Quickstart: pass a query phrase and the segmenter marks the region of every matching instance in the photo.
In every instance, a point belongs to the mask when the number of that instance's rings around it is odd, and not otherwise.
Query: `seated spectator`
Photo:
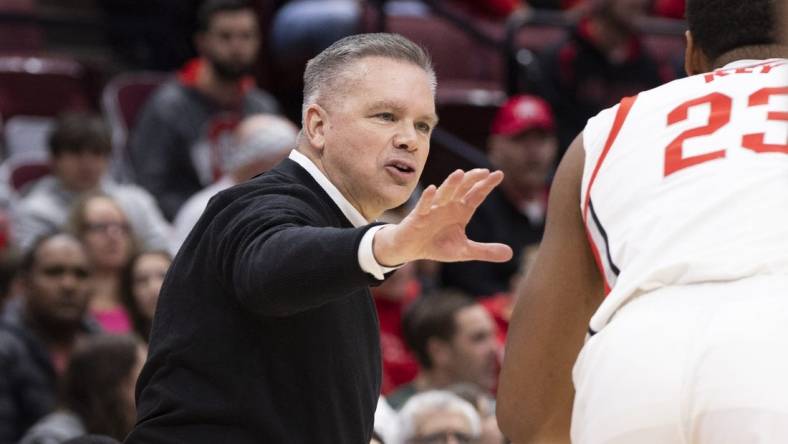
[[[133,427],[136,417],[134,394],[135,383],[146,357],[146,348],[140,340],[132,336],[120,336],[98,335],[79,343],[74,351],[61,385],[60,408],[37,422],[25,435],[19,444],[60,444],[68,440],[88,433],[105,435],[118,440],[123,440]]]
[[[466,294],[445,290],[422,296],[407,308],[403,318],[403,332],[407,343],[415,355],[421,367],[417,376],[412,383],[404,385],[385,398],[393,408],[398,409],[414,394],[428,390],[444,388],[454,384],[463,382],[475,384],[484,390],[492,391],[496,385],[499,366],[499,346],[496,340],[494,323],[485,309]]]
[[[150,332],[161,287],[172,260],[172,258],[168,252],[160,251],[144,252],[133,257],[125,268],[123,274],[122,292],[124,305],[131,318],[134,332],[147,342]]]
[[[113,197],[128,216],[131,224],[145,247],[154,249],[166,247],[170,228],[158,209],[152,197],[143,189],[133,185],[121,185],[112,181],[107,175],[111,149],[111,139],[108,129],[98,116],[84,114],[67,114],[59,117],[49,138],[49,147],[52,174],[37,181],[19,203],[12,218],[12,235],[18,247],[24,252],[38,236],[63,229],[67,221],[71,207],[84,194],[97,191],[103,192]]]
[[[564,41],[540,55],[541,77],[534,89],[550,101],[557,116],[560,152],[559,157],[585,125],[587,120],[603,109],[615,104],[623,98],[654,87],[673,78],[673,72],[669,66],[660,66],[644,46],[636,28],[636,23],[648,13],[649,0],[596,0],[587,2],[584,9],[586,13]]]
[[[538,251],[538,245],[530,245],[521,252],[520,268],[516,274],[512,276],[510,287],[510,291],[499,293],[494,296],[482,299],[479,302],[488,312],[492,317],[496,325],[497,336],[499,343],[504,346],[507,334],[515,301],[515,295],[518,294],[517,289],[522,283],[535,258]]]
[[[124,334],[132,331],[131,317],[123,304],[122,291],[122,273],[135,251],[135,240],[132,230],[124,213],[115,201],[107,195],[95,194],[84,197],[75,207],[71,219],[71,230],[83,243],[93,268],[94,293],[90,303],[90,311],[106,332]]]
[[[155,196],[166,217],[171,220],[185,201],[191,196],[218,179],[218,165],[214,164],[221,144],[225,141],[243,116],[260,113],[274,113],[278,111],[278,105],[272,96],[256,87],[251,73],[260,49],[260,31],[255,11],[248,2],[241,0],[205,0],[198,11],[198,31],[194,38],[199,57],[190,61],[180,71],[177,77],[158,88],[145,105],[131,134],[130,143],[130,154],[138,182]]]
[[[15,443],[31,425],[55,408],[57,381],[65,370],[75,344],[80,337],[100,332],[98,325],[86,315],[91,292],[90,281],[91,269],[85,249],[77,239],[68,234],[58,233],[45,236],[35,242],[20,262],[19,280],[21,296],[6,305],[0,325],[0,443]]]
[[[225,147],[222,156],[222,169],[224,174],[220,180],[192,196],[183,205],[175,218],[170,250],[174,256],[206,207],[211,197],[220,191],[247,180],[270,169],[286,157],[295,146],[298,130],[292,123],[281,117],[273,115],[258,114],[246,118],[238,125],[233,138],[233,143]]]
[[[475,408],[480,420],[480,434],[478,444],[502,444],[506,441],[497,423],[497,419],[495,415],[495,400],[490,394],[485,392],[475,385],[471,384],[462,383],[450,386],[446,390],[465,400]]]
[[[469,238],[482,242],[500,242],[509,245],[514,253],[512,260],[503,263],[461,262],[443,264],[441,277],[445,286],[459,288],[472,295],[485,297],[510,292],[512,277],[518,272],[523,249],[540,241],[543,232],[549,186],[558,150],[554,119],[549,105],[543,100],[534,96],[519,95],[511,98],[499,109],[491,126],[487,147],[488,158],[493,166],[503,171],[505,175],[502,184],[492,192],[476,211],[466,229]]]
[[[444,443],[461,444],[468,444],[477,443],[480,436],[480,419],[474,408],[466,401],[451,392],[440,390],[431,390],[414,396],[405,404],[399,414],[400,431],[399,440],[402,444]]]

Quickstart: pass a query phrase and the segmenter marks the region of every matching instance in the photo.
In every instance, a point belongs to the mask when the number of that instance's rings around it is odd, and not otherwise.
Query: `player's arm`
[[[595,265],[585,232],[580,209],[580,195],[584,158],[582,134],[571,144],[558,169],[551,189],[545,234],[533,267],[519,289],[507,340],[506,349],[498,392],[497,417],[502,431],[514,444],[569,442],[569,429],[574,392],[571,376],[571,371],[586,334],[590,318],[602,300],[604,292],[601,277]]]

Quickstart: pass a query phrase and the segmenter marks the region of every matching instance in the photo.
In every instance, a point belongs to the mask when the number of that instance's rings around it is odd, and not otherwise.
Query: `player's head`
[[[785,47],[778,46],[779,30],[777,15],[778,3],[782,0],[688,0],[686,4],[686,14],[688,25],[687,38],[686,67],[687,73],[691,75],[709,71],[737,59],[749,58],[758,59],[785,56]]]

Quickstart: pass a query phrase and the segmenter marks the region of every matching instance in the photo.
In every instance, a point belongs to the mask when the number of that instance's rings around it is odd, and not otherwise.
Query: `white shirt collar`
[[[369,224],[362,214],[352,205],[309,158],[295,149],[289,153],[289,158],[305,169],[316,181],[332,200],[340,209],[346,218],[351,222],[354,227],[361,227]]]

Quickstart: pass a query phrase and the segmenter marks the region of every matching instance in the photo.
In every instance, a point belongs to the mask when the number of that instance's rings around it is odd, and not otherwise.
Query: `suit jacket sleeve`
[[[268,316],[289,316],[340,299],[378,281],[361,269],[358,260],[358,250],[361,239],[369,226],[357,228],[339,228],[331,225],[331,216],[297,198],[280,195],[270,195],[255,199],[253,204],[238,203],[244,207],[238,214],[223,222],[224,216],[216,217],[221,225],[218,256],[222,259],[222,272],[226,286],[230,287],[242,305],[256,314]]]

